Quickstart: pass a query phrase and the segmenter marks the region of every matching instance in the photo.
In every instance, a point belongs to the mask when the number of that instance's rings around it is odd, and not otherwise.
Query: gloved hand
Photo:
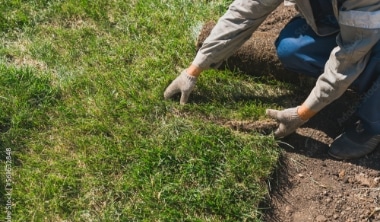
[[[173,95],[180,92],[181,93],[180,104],[182,105],[186,103],[190,95],[190,94],[195,86],[197,79],[197,77],[192,76],[187,73],[184,69],[179,76],[174,80],[172,82],[166,89],[164,93],[164,98],[167,99],[171,98]]]
[[[277,120],[279,122],[279,126],[274,133],[275,138],[282,138],[287,136],[292,133],[299,127],[309,120],[302,120],[298,114],[297,109],[298,111],[298,107],[293,107],[295,108],[291,108],[280,111],[271,109],[267,109],[266,111],[266,115]]]

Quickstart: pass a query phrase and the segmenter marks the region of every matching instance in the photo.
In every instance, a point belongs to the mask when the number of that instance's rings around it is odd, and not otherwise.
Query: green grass
[[[235,131],[220,124],[221,120],[256,120],[264,117],[264,109],[275,106],[278,100],[292,93],[288,86],[270,79],[258,78],[230,71],[207,71],[200,79],[188,105],[180,106],[178,100],[163,101],[163,90],[194,57],[196,32],[205,20],[216,19],[225,11],[230,1],[182,1],[166,0],[129,1],[73,0],[64,1],[34,0],[0,0],[0,142],[2,167],[6,165],[6,148],[12,149],[12,221],[260,221],[260,211],[258,206],[268,192],[266,182],[277,163],[279,153],[274,138],[253,132],[247,133]],[[6,217],[6,173],[0,171],[1,221]]]

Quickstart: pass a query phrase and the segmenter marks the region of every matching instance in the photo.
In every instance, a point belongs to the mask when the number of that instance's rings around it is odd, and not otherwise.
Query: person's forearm
[[[314,116],[317,113],[313,111],[304,104],[302,104],[302,105],[298,107],[297,112],[299,116],[302,120],[307,120]]]
[[[268,2],[255,0],[251,1],[239,0],[235,0],[230,6],[227,12],[220,18],[210,34],[203,43],[192,63],[194,65],[203,69],[216,68],[227,58],[233,54],[252,34],[272,11],[278,7],[284,0],[277,0]]]
[[[358,77],[366,67],[372,48],[380,39],[378,34],[380,30],[380,26],[378,22],[378,16],[375,12],[380,7],[380,3],[376,3],[377,7],[373,7],[373,13],[368,10],[366,1],[346,1],[342,7],[346,9],[339,15],[340,32],[337,38],[338,46],[331,52],[330,57],[325,66],[324,73],[318,79],[315,86],[303,104],[316,113],[341,96],[346,90]]]
[[[188,70],[186,70],[188,74],[194,77],[198,77],[201,73],[204,70],[195,65],[191,64],[187,69]]]

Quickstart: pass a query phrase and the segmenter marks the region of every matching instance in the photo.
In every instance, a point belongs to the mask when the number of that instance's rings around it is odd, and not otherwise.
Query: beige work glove
[[[187,73],[184,69],[179,76],[174,80],[172,82],[166,89],[164,93],[164,98],[167,99],[171,98],[174,94],[181,93],[180,104],[182,105],[186,103],[190,95],[190,94],[194,88],[197,80],[197,77],[192,76]]]
[[[292,133],[299,127],[308,121],[309,120],[302,120],[299,116],[297,111],[299,107],[293,107],[295,108],[291,108],[280,111],[271,109],[267,109],[266,111],[266,115],[278,121],[279,125],[275,132],[274,131],[274,136],[277,138],[282,138],[287,136]]]

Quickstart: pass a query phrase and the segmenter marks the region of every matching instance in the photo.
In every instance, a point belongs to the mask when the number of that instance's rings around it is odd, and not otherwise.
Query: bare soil
[[[269,222],[316,222],[332,221],[355,222],[371,222],[380,221],[380,147],[372,153],[364,157],[348,161],[336,160],[328,155],[329,144],[346,128],[354,125],[357,119],[351,112],[357,105],[359,100],[359,95],[349,89],[341,98],[331,104],[291,135],[279,141],[282,152],[278,166],[267,184],[270,191],[266,199],[261,206],[263,214],[262,220]],[[229,121],[223,124],[238,131],[251,132],[259,132],[265,134],[272,132],[278,125],[274,120],[261,120],[256,122],[244,121]],[[302,96],[291,101],[292,105],[300,104]]]
[[[359,95],[349,89],[342,97],[327,107],[294,133],[278,143],[283,149],[279,164],[268,185],[270,191],[266,200],[262,203],[263,215],[262,220],[270,222],[302,222],[315,221],[319,222],[330,221],[355,222],[380,221],[380,148],[368,155],[358,159],[347,161],[336,160],[328,155],[329,144],[346,128],[355,123],[356,119],[352,112],[358,105]],[[245,73],[258,75],[271,73],[276,76],[276,73],[281,73],[280,76],[288,76],[294,80],[294,74],[283,74],[288,72],[283,69],[275,55],[273,43],[280,30],[296,12],[293,8],[281,6],[261,25],[257,33],[230,58],[226,62],[222,68],[238,68]],[[226,125],[237,130],[248,131],[258,131],[264,133],[269,133],[278,125],[269,119],[257,122],[227,122]],[[215,23],[209,21],[205,26],[198,40],[197,47],[199,48]],[[295,106],[301,103],[309,91],[305,89],[304,95],[297,98],[292,98],[291,104]]]
[[[356,117],[347,113],[356,103],[359,96],[349,90],[344,96],[329,106],[299,129],[296,133],[280,141],[280,145],[283,149],[280,163],[269,184],[270,191],[266,203],[263,203],[264,213],[264,221],[292,222],[323,221],[340,221],[349,222],[380,221],[380,148],[367,156],[354,160],[346,161],[336,160],[328,155],[329,144],[347,127],[351,126],[356,121]]]

